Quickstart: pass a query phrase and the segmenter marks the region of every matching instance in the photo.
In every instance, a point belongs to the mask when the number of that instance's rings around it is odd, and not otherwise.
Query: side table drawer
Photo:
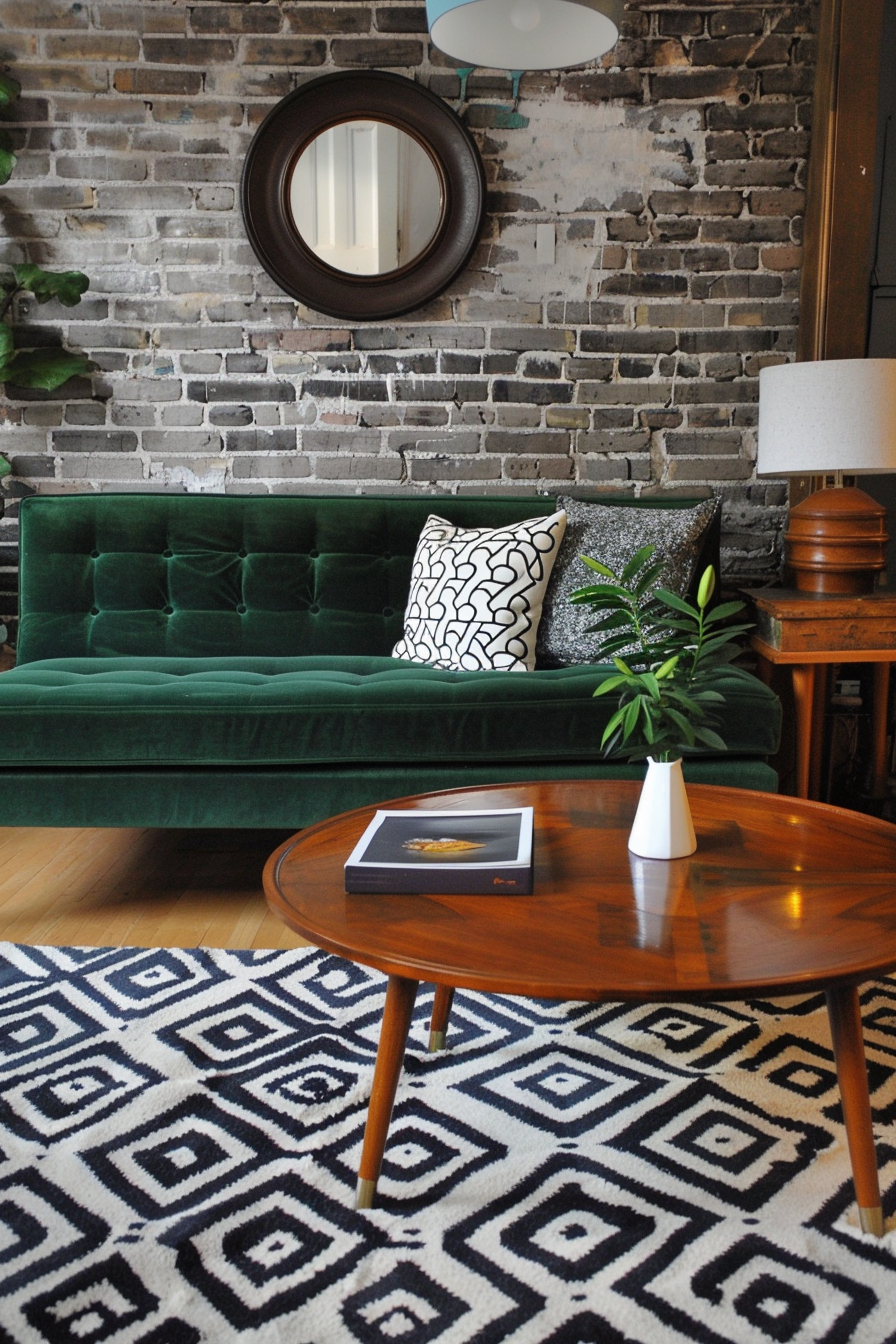
[[[749,590],[747,594],[753,607],[754,635],[771,649],[784,653],[837,651],[842,652],[893,649],[896,656],[896,595],[842,596],[812,595],[780,590]]]

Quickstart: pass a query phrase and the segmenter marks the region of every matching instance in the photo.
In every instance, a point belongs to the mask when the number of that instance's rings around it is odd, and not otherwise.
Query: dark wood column
[[[865,357],[870,271],[872,260],[875,162],[880,63],[884,0],[822,0],[809,167],[797,358],[802,360]]]

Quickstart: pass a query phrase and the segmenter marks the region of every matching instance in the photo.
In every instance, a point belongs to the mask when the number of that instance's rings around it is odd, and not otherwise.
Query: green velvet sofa
[[[123,495],[33,496],[21,508],[20,625],[16,668],[0,675],[3,825],[300,827],[353,806],[421,791],[503,781],[637,775],[640,767],[608,762],[599,755],[601,731],[612,706],[591,694],[608,669],[590,665],[531,673],[449,672],[390,658],[400,634],[415,542],[430,511],[467,526],[491,526],[554,511],[553,498],[520,498]],[[774,790],[777,781],[765,758],[776,749],[780,706],[759,680],[731,683],[725,717],[726,754],[693,758],[685,768],[690,779]]]

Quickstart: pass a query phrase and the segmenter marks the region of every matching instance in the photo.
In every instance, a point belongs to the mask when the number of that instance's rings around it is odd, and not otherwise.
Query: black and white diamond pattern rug
[[[375,1210],[354,1211],[353,1192],[384,995],[384,977],[315,951],[251,952],[25,948],[0,943],[0,1344],[436,1344],[896,1344],[896,1229],[879,1241],[859,1232],[822,997],[704,1006],[555,1004],[459,992],[446,1053],[425,1052],[432,988],[421,990]],[[887,1227],[896,1225],[896,984],[881,981],[862,995]]]

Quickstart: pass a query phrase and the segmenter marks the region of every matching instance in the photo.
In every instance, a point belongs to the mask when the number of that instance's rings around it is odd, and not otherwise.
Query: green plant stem
[[[697,625],[695,645],[686,647],[684,651],[689,657],[689,664],[686,670],[686,687],[689,691],[692,687],[695,675],[701,659],[705,633],[704,624],[704,609],[700,608]]]
[[[640,648],[643,655],[649,659],[649,650],[645,640],[645,633],[641,618],[638,602],[635,597],[631,597],[629,601],[629,607],[634,627],[635,634]]]

